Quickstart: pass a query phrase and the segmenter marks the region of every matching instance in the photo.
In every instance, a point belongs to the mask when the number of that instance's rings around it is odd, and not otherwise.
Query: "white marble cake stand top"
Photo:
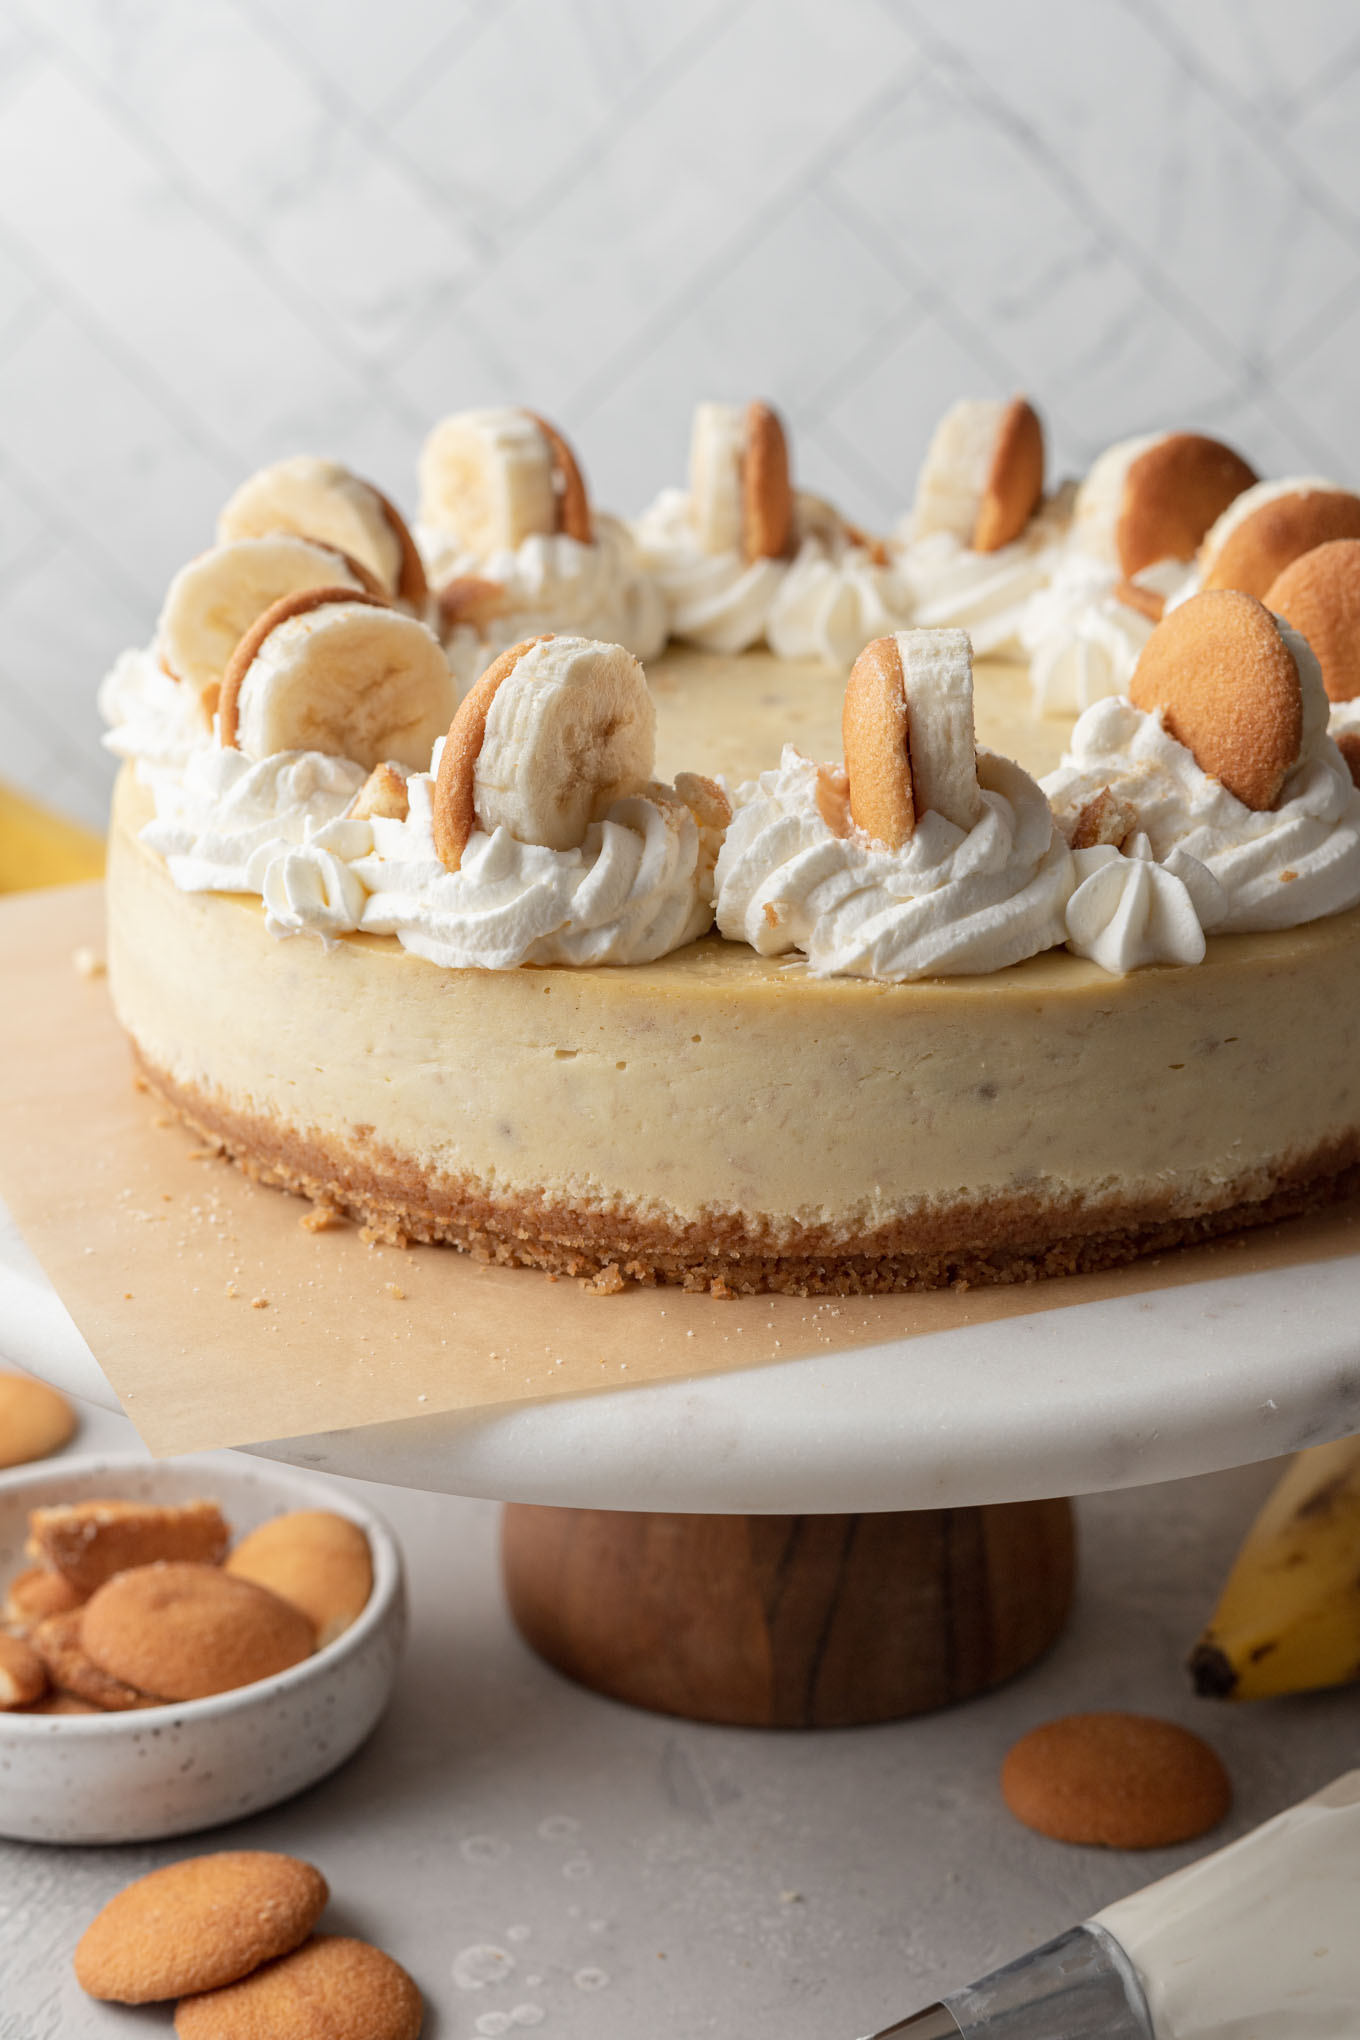
[[[1119,1489],[1254,1462],[1360,1428],[1360,1254],[1344,1258],[1074,1306],[868,1348],[687,1381],[262,1443],[255,1450],[299,1465],[426,1490],[559,1505],[708,1512],[839,1512],[952,1506]],[[0,1205],[0,1354],[87,1401],[118,1407],[102,1371],[7,1214]]]

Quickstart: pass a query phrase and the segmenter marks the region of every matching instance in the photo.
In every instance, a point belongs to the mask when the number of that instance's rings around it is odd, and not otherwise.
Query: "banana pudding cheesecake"
[[[1193,433],[1120,443],[1079,489],[1046,494],[1042,426],[1028,402],[957,405],[930,445],[911,512],[880,538],[795,487],[783,424],[768,405],[699,407],[686,490],[665,491],[632,528],[599,512],[563,434],[530,411],[456,413],[427,442],[414,533],[383,494],[331,461],[285,460],[237,490],[211,547],[174,577],[151,645],[116,662],[101,700],[120,757],[107,875],[113,1000],[146,1083],[246,1172],[398,1240],[431,1241],[611,1287],[658,1280],[711,1291],[859,1292],[1019,1280],[1098,1267],[1310,1208],[1360,1185],[1360,797],[1347,762],[1360,743],[1360,544],[1343,491],[1294,483],[1267,497],[1238,455]],[[1020,654],[1027,613],[1066,578],[1088,606],[1117,601],[1139,619],[1133,653],[1040,696]],[[1082,630],[1080,602],[1050,604],[1048,643]]]

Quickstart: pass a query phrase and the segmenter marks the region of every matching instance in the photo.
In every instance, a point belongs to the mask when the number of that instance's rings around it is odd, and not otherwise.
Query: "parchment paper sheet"
[[[208,1153],[133,1081],[126,1045],[112,1013],[106,980],[77,970],[77,950],[103,951],[101,886],[93,883],[0,901],[0,1192],[150,1449],[162,1454],[249,1443],[450,1410],[559,1396],[715,1372],[1066,1307],[1114,1296],[1351,1253],[1360,1245],[1354,1206],[1113,1272],[1022,1286],[861,1299],[743,1298],[725,1302],[672,1290],[635,1289],[607,1298],[532,1271],[486,1267],[448,1249],[368,1247],[354,1227],[307,1232],[302,1201],[253,1184]]]

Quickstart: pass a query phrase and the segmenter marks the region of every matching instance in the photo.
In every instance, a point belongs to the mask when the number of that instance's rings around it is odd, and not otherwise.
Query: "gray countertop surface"
[[[0,1843],[0,2040],[168,2034],[169,2008],[132,2012],[90,2003],[74,1984],[69,1955],[84,1924],[118,1888],[147,1869],[208,1847],[284,1848],[317,1862],[333,1888],[326,1925],[376,1940],[412,1970],[429,2003],[426,2034],[447,2040],[541,2029],[545,2040],[853,2040],[996,1965],[1209,1846],[1135,1856],[1055,1846],[1017,1826],[999,1801],[998,1766],[1012,1741],[1035,1723],[1078,1708],[1118,1706],[1164,1713],[1203,1731],[1228,1761],[1238,1799],[1220,1840],[1257,1823],[1360,1760],[1360,1710],[1354,1690],[1235,1708],[1194,1699],[1180,1667],[1273,1467],[1260,1467],[1081,1501],[1081,1583],[1073,1622],[1048,1660],[985,1699],[913,1722],[864,1730],[798,1734],[719,1730],[633,1712],[571,1686],[534,1659],[511,1629],[498,1582],[496,1505],[396,1489],[364,1488],[403,1539],[412,1583],[413,1636],[394,1705],[367,1746],[328,1782],[244,1825],[161,1845],[71,1850]],[[73,1450],[136,1444],[123,1420],[92,1411]]]

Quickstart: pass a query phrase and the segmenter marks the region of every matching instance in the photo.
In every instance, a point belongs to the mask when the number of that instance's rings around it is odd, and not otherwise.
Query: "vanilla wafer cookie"
[[[299,1947],[310,1936],[328,1900],[328,1887],[320,1872],[297,1857],[261,1851],[225,1851],[185,1859],[153,1871],[123,1888],[90,1923],[77,1946],[74,1961],[77,1980],[90,1997],[125,2004],[143,2004],[222,1988]],[[275,2040],[285,2040],[286,2029],[279,2028]]]

